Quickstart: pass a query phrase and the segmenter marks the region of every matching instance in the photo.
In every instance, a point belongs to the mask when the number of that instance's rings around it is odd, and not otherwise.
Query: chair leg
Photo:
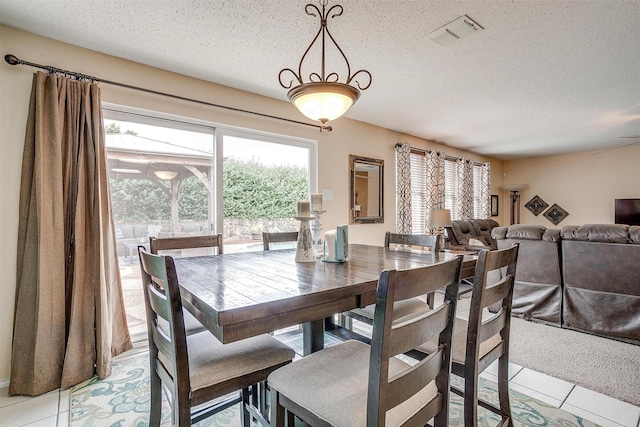
[[[275,389],[271,388],[270,391],[270,418],[271,427],[285,427],[285,408],[279,404],[278,400],[279,394]],[[291,423],[290,427],[294,426]]]
[[[151,395],[150,410],[150,416],[149,427],[160,427],[162,404],[162,386],[160,377],[157,374],[153,366],[152,366],[150,378],[150,391]]]
[[[500,410],[502,419],[506,421],[506,426],[513,427],[513,423],[511,414],[508,381],[508,358],[504,355],[499,358],[498,367],[498,389]]]
[[[248,388],[243,388],[241,392],[241,409],[240,414],[242,427],[250,427],[251,419],[251,414],[249,410],[248,411],[248,406],[251,404],[250,399],[250,393]]]
[[[477,427],[478,407],[477,382],[477,375],[465,375],[464,396],[464,423],[465,427]]]

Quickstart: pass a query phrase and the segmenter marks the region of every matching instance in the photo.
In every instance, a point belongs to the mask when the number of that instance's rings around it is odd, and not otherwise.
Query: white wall
[[[320,133],[317,129],[191,103],[103,84],[101,88],[103,101],[279,134],[317,140],[319,159],[319,189],[330,188],[334,190],[334,200],[324,200],[323,207],[328,211],[322,217],[325,230],[348,222],[349,188],[348,154],[352,154],[385,160],[384,193],[385,222],[381,224],[351,225],[349,241],[382,245],[385,231],[395,230],[395,201],[394,146],[396,142],[407,141],[419,148],[438,148],[452,155],[461,156],[463,152],[385,129],[344,118],[339,119],[332,123],[334,131]],[[62,43],[4,26],[0,26],[0,45],[3,55],[11,53],[25,60],[75,71],[106,79],[179,95],[301,121],[306,120],[290,103],[259,96],[161,70]],[[0,287],[0,379],[9,377],[15,291],[18,202],[22,151],[33,69],[26,67],[13,67],[3,61],[0,66],[0,196],[3,205],[0,211],[0,269],[2,281]],[[473,154],[465,153],[476,161],[492,161],[492,184],[494,195],[502,180],[502,162]]]

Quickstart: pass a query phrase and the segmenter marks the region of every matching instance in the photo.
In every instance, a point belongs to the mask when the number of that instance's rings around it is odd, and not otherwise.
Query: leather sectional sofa
[[[497,249],[497,245],[495,241],[492,237],[492,230],[500,225],[492,219],[472,219],[470,220],[452,220],[452,227],[446,227],[447,236],[449,241],[450,248],[456,250],[461,250],[474,251],[490,249]],[[474,245],[470,244],[471,238],[479,241],[484,245]]]
[[[588,224],[581,226],[565,226],[558,230],[536,225],[514,225],[510,227],[497,227],[492,230],[492,236],[500,249],[516,242],[520,245],[512,314],[528,319],[630,342],[640,345],[640,227],[616,224]]]

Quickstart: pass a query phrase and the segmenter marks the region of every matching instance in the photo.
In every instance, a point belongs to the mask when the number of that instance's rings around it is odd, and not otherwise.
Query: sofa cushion
[[[475,232],[475,237],[481,241],[484,241],[486,245],[494,249],[497,249],[497,245],[492,238],[491,233],[492,229],[498,226],[498,223],[491,219],[475,219],[468,221],[474,226]]]
[[[551,242],[555,243],[560,241],[561,237],[560,229],[546,229],[542,237],[543,242],[544,241]]]
[[[640,245],[640,226],[635,226],[635,225],[629,227],[629,236],[631,243],[639,243]]]
[[[508,239],[514,239],[537,240],[541,240],[544,233],[546,229],[546,227],[538,225],[521,225],[517,224],[509,227],[505,237]]]
[[[506,235],[509,228],[510,227],[504,227],[500,226],[502,227],[497,227],[493,228],[491,234],[493,239],[496,240],[502,240],[506,239]]]
[[[580,227],[574,226],[564,226],[561,231],[562,239],[567,240],[572,240],[607,243],[630,243],[631,241],[629,237],[629,226],[621,224],[586,224]]]
[[[459,243],[462,244],[468,244],[469,238],[475,237],[475,230],[472,224],[468,221],[461,220],[452,221],[452,228]]]

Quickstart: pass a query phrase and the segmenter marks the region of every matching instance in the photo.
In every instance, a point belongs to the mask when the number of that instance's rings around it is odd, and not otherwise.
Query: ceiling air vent
[[[429,38],[442,46],[447,46],[462,38],[474,33],[474,32],[485,29],[467,15],[463,15],[429,34]]]

